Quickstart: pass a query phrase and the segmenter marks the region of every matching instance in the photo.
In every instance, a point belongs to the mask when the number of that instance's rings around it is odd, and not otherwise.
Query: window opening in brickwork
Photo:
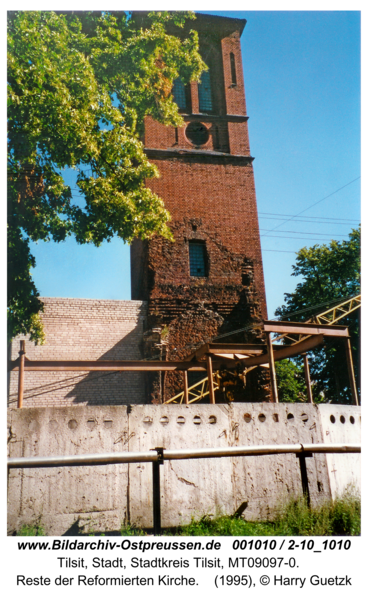
[[[201,81],[198,85],[199,107],[200,112],[209,112],[213,110],[210,73],[209,71],[205,71],[201,76]]]
[[[230,61],[231,75],[232,85],[237,85],[236,68],[235,61],[235,57],[233,53],[231,51],[230,56]]]
[[[209,137],[209,133],[207,127],[202,123],[192,122],[186,127],[185,134],[187,138],[193,145],[197,146],[201,146],[207,143]]]
[[[190,276],[199,277],[207,277],[207,260],[205,243],[200,241],[189,241],[189,252],[190,272]]]
[[[173,90],[172,90],[175,103],[177,104],[179,109],[185,110],[186,108],[186,92],[185,87],[181,79],[182,78],[178,78],[174,81],[173,86]]]

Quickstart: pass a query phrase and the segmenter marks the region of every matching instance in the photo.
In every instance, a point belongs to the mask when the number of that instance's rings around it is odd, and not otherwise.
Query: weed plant
[[[250,522],[237,517],[221,516],[213,519],[209,516],[204,516],[198,521],[193,521],[188,525],[169,529],[164,532],[165,535],[194,536],[349,536],[360,535],[361,523],[361,507],[360,498],[349,492],[334,501],[327,502],[318,507],[308,507],[306,499],[301,497],[292,500],[278,510],[274,519],[267,522]]]
[[[23,525],[20,530],[15,534],[18,536],[45,536],[45,533],[41,525],[37,524],[35,525]]]
[[[279,508],[273,520],[265,522],[253,522],[247,521],[240,517],[206,515],[198,520],[193,518],[190,524],[162,530],[162,535],[171,536],[356,536],[360,535],[361,525],[361,505],[359,497],[352,491],[348,491],[341,497],[333,501],[327,502],[318,507],[308,507],[305,498],[301,497],[293,499]],[[45,536],[44,530],[40,524],[25,525],[15,534],[19,536]],[[128,524],[121,527],[121,535],[125,537],[130,536],[145,536],[148,532]]]
[[[293,499],[279,508],[273,520],[265,522],[250,522],[238,517],[205,515],[199,520],[193,518],[190,524],[162,530],[162,534],[168,536],[355,536],[360,535],[361,523],[361,506],[360,499],[352,492],[347,492],[341,497],[333,501],[329,501],[318,507],[308,507],[306,500],[302,497]],[[143,531],[131,527],[122,529],[122,535],[146,535]]]

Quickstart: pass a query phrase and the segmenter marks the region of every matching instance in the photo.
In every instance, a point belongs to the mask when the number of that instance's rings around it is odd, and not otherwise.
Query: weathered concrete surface
[[[297,443],[318,443],[322,442],[318,410],[315,405],[293,404],[272,404],[268,403],[242,404],[231,404],[231,419],[232,445],[292,444]],[[244,517],[250,520],[259,518],[267,519],[280,502],[288,497],[302,494],[299,460],[295,454],[233,458],[233,479],[235,504],[239,506],[242,502],[248,502],[247,507],[243,513]],[[306,459],[311,499],[314,504],[330,496],[330,492],[325,455],[316,455]]]
[[[361,408],[357,406],[321,405],[319,411],[321,420],[323,441],[326,443],[359,443],[361,436]],[[328,475],[330,480],[331,492],[333,498],[343,493],[347,486],[353,486],[356,492],[360,493],[361,489],[361,459],[360,455],[354,454],[332,454],[327,456]]]
[[[271,444],[360,442],[360,407],[323,405],[250,403],[235,403],[231,405],[186,405],[77,407],[9,409],[9,456],[47,456],[124,451],[142,451],[160,447],[171,449]],[[48,535],[72,534],[81,531],[118,531],[123,520],[145,527],[152,527],[152,465],[140,464],[88,467],[66,467],[43,469],[10,470],[8,531],[10,535],[24,524],[32,524],[39,520]],[[299,462],[295,455],[265,456],[167,461],[161,468],[162,526],[173,526],[189,522],[192,516],[221,512],[232,514],[245,503],[244,518],[257,520],[267,518],[282,499],[301,493],[301,482]],[[360,455],[316,455],[306,459],[311,497],[314,504],[342,493],[349,483],[360,484]]]
[[[9,500],[8,523],[9,532],[18,529],[25,523],[34,523],[39,517],[48,535],[62,535],[78,522],[79,530],[105,530],[120,529],[121,522],[126,518],[127,504],[128,470],[127,464],[116,465],[89,467],[66,467],[43,469],[10,470],[9,481]],[[9,410],[9,457],[16,457],[74,455],[96,452],[109,452],[127,450],[128,428],[127,407],[81,407]]]
[[[129,417],[130,451],[143,451],[158,447],[169,449],[225,447],[229,447],[229,405],[211,405],[160,405],[142,407],[134,406]],[[202,516],[206,514],[220,512],[231,514],[233,509],[232,491],[232,464],[230,458],[217,458],[174,461],[166,461],[161,469],[162,526],[167,526],[190,522],[192,516]],[[152,465],[130,465],[130,512],[131,522],[143,527],[152,527]]]

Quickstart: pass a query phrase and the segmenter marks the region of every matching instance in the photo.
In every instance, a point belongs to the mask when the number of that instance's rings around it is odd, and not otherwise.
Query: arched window
[[[185,87],[181,79],[182,78],[178,78],[174,81],[173,86],[173,90],[172,90],[175,103],[177,104],[179,109],[186,109],[186,94]]]
[[[231,51],[230,55],[230,59],[231,77],[232,85],[237,85],[236,69],[235,58],[234,54]]]
[[[210,71],[204,71],[201,76],[201,81],[198,85],[199,107],[200,112],[208,112],[213,110],[212,94],[211,89]]]

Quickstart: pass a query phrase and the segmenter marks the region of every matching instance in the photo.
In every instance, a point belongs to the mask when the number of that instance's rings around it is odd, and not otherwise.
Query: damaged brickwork
[[[166,127],[148,118],[145,124],[145,144],[147,156],[159,167],[160,179],[146,182],[164,201],[173,218],[170,224],[175,242],[156,237],[148,241],[134,241],[131,250],[132,299],[148,301],[148,318],[144,344],[146,358],[178,359],[186,357],[202,344],[231,332],[239,332],[220,339],[224,342],[264,342],[261,332],[261,322],[267,315],[252,158],[250,152],[240,47],[240,36],[246,21],[199,15],[192,25],[198,30],[202,56],[208,65],[206,105],[203,100],[204,92],[200,85],[193,83],[186,89],[186,105],[180,107],[185,124],[179,128]],[[246,387],[240,378],[232,399],[252,402],[269,400],[268,375],[259,369],[247,375]],[[155,404],[165,401],[183,388],[183,376],[175,372],[150,377],[151,399]],[[191,244],[199,246],[201,272],[198,276],[192,269]],[[224,390],[217,390],[216,401],[224,401]]]

